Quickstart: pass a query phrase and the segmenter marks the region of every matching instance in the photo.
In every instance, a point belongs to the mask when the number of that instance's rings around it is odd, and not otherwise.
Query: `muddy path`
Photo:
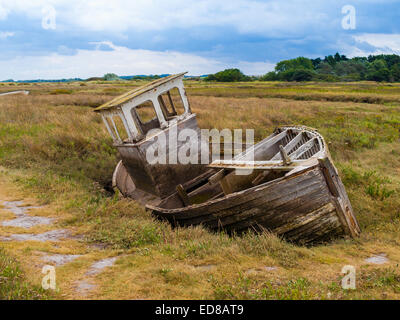
[[[40,284],[44,276],[41,269],[45,266],[54,266],[56,273],[56,295],[64,299],[92,299],[100,298],[104,285],[96,279],[103,273],[111,271],[119,257],[115,251],[89,246],[83,240],[83,236],[80,231],[71,227],[67,227],[62,222],[67,216],[52,206],[40,206],[35,199],[24,198],[15,190],[11,186],[0,183],[0,244],[19,261],[27,277],[28,281],[34,284]]]

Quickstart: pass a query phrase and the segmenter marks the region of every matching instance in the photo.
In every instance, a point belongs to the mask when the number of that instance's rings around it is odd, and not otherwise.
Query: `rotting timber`
[[[146,150],[153,147],[154,139],[149,139],[147,133],[152,129],[158,128],[168,136],[173,127],[179,130],[188,128],[199,131],[195,115],[191,112],[183,84],[183,73],[157,80],[123,95],[96,109],[102,116],[122,159],[114,171],[113,184],[124,196],[132,198],[143,204],[158,218],[165,219],[175,226],[185,226],[202,225],[213,230],[224,230],[230,233],[240,233],[249,229],[259,231],[268,230],[290,241],[301,243],[312,243],[326,241],[336,237],[345,236],[355,237],[359,235],[360,230],[345,189],[331,158],[324,139],[315,129],[299,126],[289,126],[276,129],[272,135],[229,160],[214,161],[210,165],[192,164],[150,164],[146,159]],[[145,121],[139,116],[140,106],[149,101],[154,111],[155,117]],[[175,106],[176,98],[182,102],[183,110],[180,115]],[[122,128],[117,126],[114,120],[117,115],[122,122]],[[178,90],[174,101],[171,92],[174,88]],[[124,140],[120,135],[121,129],[127,134]],[[173,147],[179,149],[188,141]],[[171,147],[166,139],[166,149]]]
[[[182,198],[182,190],[165,199],[158,205],[147,205],[154,215],[164,218],[176,225],[185,226],[201,224],[211,229],[223,229],[227,231],[240,233],[250,228],[257,231],[268,230],[281,236],[290,241],[302,243],[320,242],[344,235],[355,237],[359,235],[360,230],[344,187],[332,162],[323,139],[315,130],[303,127],[284,127],[277,129],[273,135],[250,148],[230,161],[215,161],[209,167],[221,169],[207,179],[194,180],[189,187],[191,192],[186,194],[186,205]],[[253,170],[250,174],[243,175],[237,174],[237,170]],[[251,154],[255,161],[247,161],[246,157]]]

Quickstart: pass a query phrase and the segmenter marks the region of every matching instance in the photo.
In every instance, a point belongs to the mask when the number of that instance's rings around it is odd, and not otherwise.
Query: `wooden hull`
[[[144,206],[147,204],[157,205],[161,202],[160,198],[154,195],[139,189],[136,186],[124,165],[121,160],[117,165],[114,171],[112,179],[112,186],[115,190],[117,189],[122,196],[130,198],[138,202]]]
[[[301,243],[321,242],[336,237],[347,235],[353,237],[358,236],[360,231],[344,187],[338,176],[337,171],[328,157],[318,161],[315,165],[305,169],[263,184],[210,201],[181,208],[169,209],[147,205],[153,214],[159,218],[166,219],[175,226],[186,226],[201,225],[214,230],[225,230],[230,233],[236,232],[240,233],[246,230],[251,229],[259,231],[268,230],[290,241]]]
[[[199,164],[195,165],[169,164],[171,163],[162,164],[156,163],[151,165],[147,160],[146,155],[148,149],[160,143],[157,139],[147,139],[134,144],[125,144],[117,145],[123,164],[130,176],[136,188],[145,194],[150,194],[160,198],[164,198],[170,195],[174,192],[176,186],[196,177],[208,170],[207,166]],[[197,132],[200,138],[200,130],[197,125],[196,117],[193,113],[191,116],[177,124],[175,128],[177,136],[182,129],[191,129]],[[166,140],[165,150],[167,155],[171,152],[173,154],[177,154],[177,150],[169,150],[173,148],[180,148],[189,142],[178,142],[176,146],[170,146],[168,142],[173,127],[169,127],[161,132]]]

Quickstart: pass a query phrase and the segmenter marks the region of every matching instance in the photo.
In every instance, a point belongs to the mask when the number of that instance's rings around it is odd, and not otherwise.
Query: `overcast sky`
[[[173,73],[187,71],[192,75],[208,74],[230,67],[237,67],[247,74],[254,75],[264,74],[274,68],[275,63],[281,60],[301,56],[315,58],[338,52],[350,56],[383,53],[400,53],[400,0],[360,0],[348,1],[306,0],[265,1],[257,0],[50,0],[0,0],[0,79],[48,79],[101,76],[109,72],[124,75]],[[355,8],[355,25],[343,28],[343,19],[349,23],[349,11],[342,12],[344,6],[350,6]]]

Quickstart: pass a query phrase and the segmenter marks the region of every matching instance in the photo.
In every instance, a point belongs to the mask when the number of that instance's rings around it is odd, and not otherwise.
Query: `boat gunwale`
[[[178,208],[168,209],[150,205],[146,205],[146,208],[153,211],[157,211],[163,214],[167,214],[182,213],[189,211],[193,209],[198,209],[212,205],[223,201],[232,198],[239,196],[246,193],[254,192],[258,192],[268,187],[272,184],[280,182],[280,181],[292,179],[300,175],[317,168],[320,167],[320,163],[307,167],[292,174],[288,176],[284,176],[264,183],[253,187],[226,195],[223,197],[211,200],[198,204],[194,204],[189,206]]]
[[[312,159],[318,159],[330,156],[328,148],[322,135],[315,129],[307,126],[287,125],[275,128],[273,134],[253,145],[230,160],[215,160],[208,166],[217,169],[235,169],[239,170],[242,169],[246,170],[251,169],[258,170],[256,169],[267,170],[281,170],[294,169],[298,166],[302,166],[302,163],[306,163]],[[289,131],[290,130],[297,131],[298,133],[305,132],[310,134],[313,136],[302,145],[314,139],[318,141],[320,149],[317,153],[310,157],[305,159],[293,159],[289,165],[285,165],[282,160],[274,160],[252,161],[243,160],[251,151],[254,153],[256,149],[267,143],[278,135],[285,131]],[[271,164],[271,167],[262,168]],[[296,152],[297,149],[291,152],[291,153]],[[283,138],[277,141],[284,139],[284,136]]]
[[[323,137],[313,128],[304,126],[288,125],[275,128],[274,133],[281,131],[293,129],[300,131],[308,132],[316,137],[321,146],[321,150],[318,151],[317,154],[324,154],[317,157],[312,156],[307,159],[301,159],[297,160],[298,164],[284,176],[264,183],[259,185],[226,195],[220,198],[209,200],[199,204],[193,204],[185,207],[168,209],[156,206],[146,205],[146,209],[158,212],[164,214],[170,214],[183,213],[191,210],[209,206],[223,201],[223,200],[239,196],[248,192],[259,191],[273,183],[277,183],[283,180],[288,180],[315,168],[320,167],[320,163],[309,164],[308,166],[303,169],[295,171],[296,169],[301,168],[301,162],[308,162],[313,158],[316,160],[330,157]],[[248,153],[250,148],[254,149],[266,143],[275,136],[272,133],[268,138],[264,139],[238,155],[234,158],[243,158]],[[262,163],[267,161],[258,161]],[[243,167],[244,170],[249,168]],[[279,168],[279,164],[275,167]],[[209,165],[212,166],[213,162]]]

